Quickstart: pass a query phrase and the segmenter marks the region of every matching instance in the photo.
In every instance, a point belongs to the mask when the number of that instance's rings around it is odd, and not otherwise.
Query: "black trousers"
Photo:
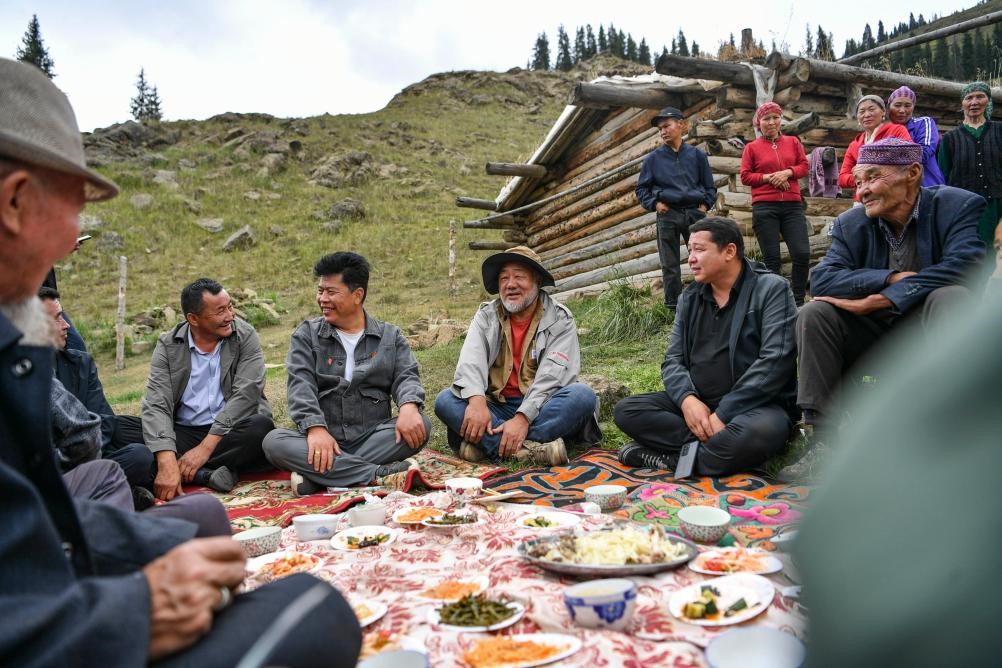
[[[293,630],[285,635],[262,665],[291,666],[325,668],[354,668],[361,646],[361,631],[351,607],[339,592],[314,576],[300,573],[270,583],[248,593],[237,594],[229,607],[216,614],[210,631],[191,647],[152,664],[156,668],[173,668],[207,666],[234,666],[282,613],[301,596],[318,585],[328,590],[330,595],[298,622]]]
[[[263,455],[262,442],[265,436],[275,428],[271,418],[256,414],[236,423],[233,427],[221,440],[204,467],[213,470],[221,466],[226,466],[235,472],[259,472],[273,469]],[[112,451],[128,443],[146,443],[143,436],[141,418],[132,416],[116,416],[116,427],[111,447]],[[174,423],[176,447],[178,457],[197,446],[209,432],[209,426],[192,427]],[[156,476],[155,459],[151,475]]]
[[[682,290],[680,260],[680,242],[688,243],[690,226],[707,215],[697,208],[676,208],[671,206],[665,214],[656,214],[656,232],[659,257],[663,279],[663,287],[665,304],[672,308],[676,307],[678,298]]]
[[[788,413],[779,405],[769,404],[736,416],[727,424],[724,429],[700,445],[694,469],[695,474],[715,477],[744,472],[756,467],[783,449],[789,437],[793,425]],[[671,400],[665,391],[627,397],[616,405],[614,415],[615,424],[637,443],[676,457],[684,444],[698,439],[689,429],[678,406]]]
[[[752,205],[753,227],[763,258],[763,262],[772,273],[781,274],[780,237],[786,242],[792,264],[790,281],[796,304],[800,307],[804,302],[808,278],[810,254],[806,220],[801,202],[759,202]]]

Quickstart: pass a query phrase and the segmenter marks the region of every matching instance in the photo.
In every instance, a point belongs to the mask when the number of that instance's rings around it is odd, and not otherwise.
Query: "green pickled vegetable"
[[[505,601],[488,599],[483,593],[474,595],[467,595],[453,603],[442,606],[438,610],[439,618],[441,623],[453,626],[476,627],[486,627],[491,626],[511,617],[517,611]]]

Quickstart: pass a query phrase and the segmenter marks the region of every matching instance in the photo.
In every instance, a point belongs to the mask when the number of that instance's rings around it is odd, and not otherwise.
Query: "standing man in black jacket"
[[[743,238],[734,220],[712,216],[692,225],[688,261],[696,281],[681,295],[668,349],[661,370],[665,391],[630,397],[615,405],[615,423],[634,440],[621,448],[618,459],[627,466],[674,469],[684,444],[698,442],[694,470],[698,475],[721,476],[751,470],[784,448],[796,417],[796,351],[794,325],[797,311],[789,284],[781,277],[744,258]]]
[[[691,224],[704,217],[715,202],[717,193],[706,154],[682,140],[688,125],[681,111],[673,107],[667,107],[651,120],[652,126],[658,128],[663,145],[647,155],[643,163],[636,189],[636,196],[643,207],[656,213],[656,233],[662,271],[665,305],[674,310],[682,289],[680,265],[680,237],[688,244]]]

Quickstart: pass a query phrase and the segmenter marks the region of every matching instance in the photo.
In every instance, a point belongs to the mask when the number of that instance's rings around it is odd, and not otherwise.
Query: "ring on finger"
[[[219,602],[213,608],[214,611],[219,611],[227,607],[232,601],[232,592],[228,587],[220,586],[219,590],[221,598]]]

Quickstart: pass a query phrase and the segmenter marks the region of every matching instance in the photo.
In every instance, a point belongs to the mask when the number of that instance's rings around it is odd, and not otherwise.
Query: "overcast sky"
[[[381,108],[403,88],[434,73],[452,70],[503,70],[526,64],[538,33],[546,31],[555,52],[557,27],[562,23],[572,35],[576,26],[613,24],[637,39],[645,38],[656,53],[682,28],[688,40],[713,50],[731,34],[749,26],[766,45],[788,43],[793,53],[802,48],[807,23],[816,32],[818,23],[833,34],[839,53],[848,37],[860,38],[864,24],[883,20],[888,29],[914,12],[927,18],[974,5],[977,0],[888,0],[837,0],[832,2],[721,0],[689,3],[615,2],[592,0],[510,0],[492,3],[463,0],[183,0],[165,2],[92,0],[1,0],[0,5],[0,54],[13,58],[33,13],[39,17],[43,40],[54,63],[57,84],[70,96],[83,131],[127,120],[138,71],[144,67],[148,81],[158,87],[165,119],[203,119],[225,111],[264,112],[283,117],[368,112]]]

